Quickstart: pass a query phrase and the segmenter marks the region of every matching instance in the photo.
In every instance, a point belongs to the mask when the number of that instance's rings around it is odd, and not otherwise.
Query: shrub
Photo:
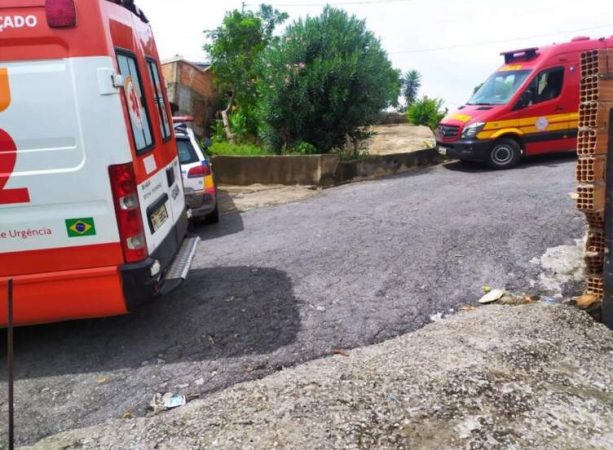
[[[348,136],[353,139],[358,129],[375,121],[380,111],[397,100],[400,86],[400,73],[393,68],[380,42],[366,27],[365,22],[340,10],[327,6],[319,17],[308,17],[292,24],[279,42],[274,42],[264,51],[262,76],[258,81],[258,109],[260,120],[269,127],[266,136],[259,136],[279,152],[278,144],[285,152],[299,141],[309,142],[324,153],[335,147],[343,146]]]
[[[212,155],[227,156],[247,156],[268,155],[273,153],[271,151],[263,147],[251,144],[233,144],[226,142],[215,142],[208,148],[207,153]]]
[[[446,114],[446,110],[442,110],[443,100],[439,99],[432,99],[425,97],[414,102],[408,109],[407,114],[408,119],[411,124],[428,126],[433,131],[435,130],[440,122]]]
[[[290,149],[290,153],[305,155],[310,155],[318,153],[318,149],[313,145],[307,142],[303,141],[299,141],[294,143]]]
[[[215,120],[211,126],[212,135],[211,139],[213,143],[219,143],[226,142],[226,135],[223,123],[221,120]]]

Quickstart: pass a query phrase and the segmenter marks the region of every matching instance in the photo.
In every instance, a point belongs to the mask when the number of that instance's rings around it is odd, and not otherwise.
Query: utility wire
[[[552,33],[520,37],[502,40],[482,42],[442,47],[438,47],[419,49],[406,50],[404,51],[389,52],[389,54],[400,54],[419,53],[437,51],[454,49],[474,47],[511,42],[530,39],[554,36],[561,34],[595,30],[600,29],[613,27],[613,24],[601,26],[563,31]]]

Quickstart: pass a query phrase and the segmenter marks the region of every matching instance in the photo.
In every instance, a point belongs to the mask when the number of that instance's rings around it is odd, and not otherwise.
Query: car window
[[[534,100],[530,104],[536,104],[557,98],[562,92],[564,80],[564,67],[556,67],[558,68],[548,69],[543,71],[531,82],[528,88],[531,92],[531,96]]]
[[[198,162],[199,160],[198,156],[190,140],[189,139],[177,138],[177,144],[179,159],[181,164],[188,164]]]

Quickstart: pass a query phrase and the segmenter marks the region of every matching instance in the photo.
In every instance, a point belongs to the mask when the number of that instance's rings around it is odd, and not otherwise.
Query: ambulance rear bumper
[[[14,284],[14,325],[19,326],[39,324],[71,320],[115,316],[127,313],[121,282],[117,266],[32,274],[12,277]],[[0,308],[0,327],[7,327],[7,313],[5,308]],[[7,281],[0,278],[0,299],[5,296]]]
[[[122,280],[125,300],[128,311],[132,311],[161,294],[169,293],[172,289],[177,287],[181,283],[167,278],[167,274],[172,268],[178,257],[182,256],[182,251],[186,244],[193,236],[187,236],[188,219],[185,211],[178,222],[162,242],[148,258],[138,263],[126,264],[120,267],[120,272]],[[191,264],[191,257],[188,262]]]

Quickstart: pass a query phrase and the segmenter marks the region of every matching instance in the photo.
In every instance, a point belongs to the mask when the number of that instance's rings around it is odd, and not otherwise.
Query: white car
[[[210,161],[199,145],[192,130],[188,127],[186,121],[175,118],[175,132],[187,206],[191,209],[193,220],[197,223],[215,224],[219,222],[219,212],[217,198],[217,190]]]

